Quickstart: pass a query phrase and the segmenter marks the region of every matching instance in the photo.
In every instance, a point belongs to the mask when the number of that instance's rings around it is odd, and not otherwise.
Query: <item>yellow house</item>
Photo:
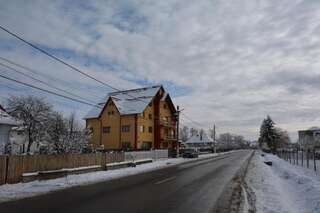
[[[87,127],[91,129],[93,133],[91,140],[91,144],[96,148],[101,147],[105,149],[157,149],[161,148],[176,149],[176,109],[169,95],[161,85],[155,86],[115,92],[109,93],[102,103],[99,103],[100,108],[95,107],[89,112],[85,118]]]

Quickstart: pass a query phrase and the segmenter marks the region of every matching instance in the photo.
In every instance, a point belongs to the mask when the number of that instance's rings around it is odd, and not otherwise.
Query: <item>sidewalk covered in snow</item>
[[[248,187],[249,198],[251,198],[251,204],[253,202],[258,213],[276,212],[279,213],[316,213],[320,212],[320,175],[311,170],[290,164],[274,155],[270,154],[261,155],[258,151],[251,161],[246,178],[246,183]],[[269,166],[264,163],[266,161],[272,161],[272,166]]]

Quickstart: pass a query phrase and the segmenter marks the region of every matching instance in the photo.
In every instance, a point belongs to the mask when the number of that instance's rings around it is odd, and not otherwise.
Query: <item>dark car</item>
[[[183,158],[197,158],[198,156],[198,151],[195,149],[184,149],[182,155]]]

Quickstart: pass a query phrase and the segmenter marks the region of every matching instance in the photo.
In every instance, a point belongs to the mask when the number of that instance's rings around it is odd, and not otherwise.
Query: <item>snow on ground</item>
[[[33,196],[49,192],[55,190],[59,190],[70,187],[79,185],[83,185],[97,182],[110,180],[123,177],[151,171],[183,163],[198,160],[195,159],[171,158],[173,159],[168,159],[156,161],[149,163],[121,169],[104,171],[93,172],[84,174],[70,175],[60,178],[48,180],[38,181],[34,181],[27,183],[7,184],[0,186],[0,202],[27,197]],[[216,154],[217,153],[200,155],[199,158],[211,158],[220,155],[225,154],[228,152]]]
[[[256,201],[255,204],[257,213],[320,213],[320,175],[313,172],[312,170],[293,165],[271,154],[265,154],[264,158],[259,152],[255,154],[250,164],[246,178],[246,182],[249,188],[254,192]],[[272,161],[274,165],[270,166],[263,163],[265,161]]]

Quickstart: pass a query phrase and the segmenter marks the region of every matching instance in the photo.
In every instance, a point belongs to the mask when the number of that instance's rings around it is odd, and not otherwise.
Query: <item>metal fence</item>
[[[125,152],[125,161],[137,160],[146,159],[151,159],[155,160],[168,158],[168,150],[153,150],[149,151],[139,151]]]
[[[283,159],[294,165],[297,165],[311,169],[313,169],[316,173],[320,168],[320,150],[319,148],[316,148],[312,149],[286,149],[278,150],[277,153],[278,156]]]

